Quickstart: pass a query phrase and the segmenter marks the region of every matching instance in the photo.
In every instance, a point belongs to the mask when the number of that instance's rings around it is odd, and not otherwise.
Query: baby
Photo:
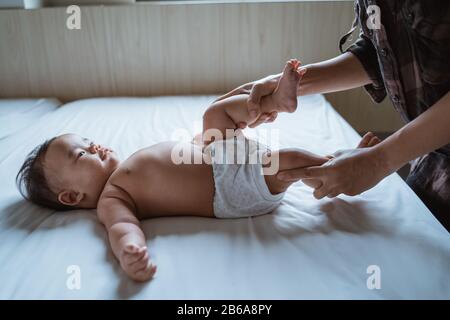
[[[139,150],[121,163],[114,151],[75,134],[65,134],[51,139],[31,151],[17,175],[17,183],[24,197],[40,205],[59,210],[67,210],[76,208],[97,209],[97,217],[105,226],[113,252],[128,276],[137,281],[146,281],[154,275],[156,267],[150,260],[146,245],[146,239],[138,221],[146,218],[189,215],[194,216],[225,218],[247,217],[269,213],[279,205],[286,190],[292,183],[277,180],[276,175],[278,171],[309,166],[321,165],[330,159],[297,149],[285,149],[273,152],[247,139],[242,139],[236,124],[253,122],[246,108],[248,95],[241,94],[214,102],[205,112],[203,118],[203,139],[187,145],[183,150],[191,150],[193,158],[200,158],[201,162],[189,163],[174,161],[174,149],[179,150],[181,142],[164,142]],[[261,102],[262,112],[269,113],[274,111],[295,110],[297,105],[296,90],[301,76],[298,60],[289,60],[285,67],[277,88],[272,94],[263,98]],[[258,155],[256,163],[222,163],[215,158],[217,154],[222,154],[219,146],[228,141],[233,141],[238,147],[249,146],[245,152],[247,161],[250,155]],[[219,133],[226,138],[227,129],[234,129],[238,134],[227,140],[221,140]],[[378,142],[370,137],[364,137],[362,147],[370,146]],[[276,162],[276,170],[264,175],[260,172],[268,169]],[[315,185],[318,181],[308,181],[308,185]]]

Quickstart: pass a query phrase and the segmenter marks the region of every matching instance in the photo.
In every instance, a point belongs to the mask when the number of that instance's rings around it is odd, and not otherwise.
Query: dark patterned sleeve
[[[359,60],[372,81],[372,83],[364,86],[365,89],[376,103],[380,103],[386,96],[386,91],[380,69],[377,56],[376,50],[371,41],[364,34],[360,34],[360,36],[354,44],[349,47],[346,51],[353,53]]]

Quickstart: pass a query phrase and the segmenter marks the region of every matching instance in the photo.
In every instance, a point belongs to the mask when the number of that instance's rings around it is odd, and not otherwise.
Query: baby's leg
[[[279,180],[276,175],[279,171],[312,166],[319,166],[328,161],[328,157],[323,157],[301,149],[291,148],[293,149],[284,149],[277,151],[271,153],[271,159],[276,159],[278,156],[278,170],[271,170],[270,173],[264,176],[267,185],[271,193],[274,194],[280,193],[286,191],[293,181],[288,182]],[[310,180],[307,184],[313,187],[321,181]],[[269,164],[264,166],[266,168],[277,163],[274,161]]]
[[[319,166],[331,159],[327,157],[323,157],[301,149],[283,149],[272,153],[271,160],[278,156],[279,160],[278,170],[270,170],[271,174],[265,175],[265,181],[271,193],[274,194],[280,193],[286,191],[293,182],[282,181],[277,179],[276,175],[279,171],[312,166]],[[357,148],[366,148],[371,147],[381,142],[379,138],[369,131],[364,136],[358,144]],[[321,181],[314,179],[307,179],[302,182],[313,188],[320,187]],[[267,168],[271,163],[267,164],[269,165],[263,166]],[[263,169],[267,172],[269,170]]]
[[[251,117],[247,110],[247,106],[248,94],[239,94],[214,102],[205,112],[203,118],[203,131],[204,135],[210,129],[217,129],[222,134],[222,138],[225,138],[226,129],[236,129],[238,123],[245,123],[250,124],[256,121],[258,117]],[[298,71],[299,62],[296,60],[289,60],[286,65],[277,87],[273,94],[266,96],[261,99],[261,113],[270,113],[274,111],[283,112],[294,112],[297,106],[297,98],[296,94],[299,80],[301,79],[300,71]]]

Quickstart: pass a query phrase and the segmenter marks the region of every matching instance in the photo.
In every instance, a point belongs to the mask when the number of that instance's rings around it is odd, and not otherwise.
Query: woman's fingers
[[[369,143],[374,136],[375,135],[371,132],[367,132],[363,137],[359,143],[357,147],[358,148],[362,148],[367,147]]]
[[[321,199],[323,198],[329,194],[329,190],[325,183],[322,186],[317,189],[314,190],[313,195],[316,199]]]
[[[278,112],[274,111],[275,112],[271,112],[269,115],[269,117],[266,122],[271,122],[275,121],[278,115]]]
[[[266,113],[263,113],[253,122],[248,125],[250,128],[254,128],[260,125],[261,124],[266,122],[269,117],[270,116]]]
[[[335,190],[331,190],[327,195],[328,198],[333,198],[338,196],[341,192],[339,192]]]
[[[274,112],[268,113],[264,113],[259,116],[258,119],[251,123],[249,125],[250,128],[254,128],[258,126],[263,123],[266,123],[273,122],[276,118],[278,114],[275,110]]]
[[[247,101],[247,105],[248,111],[251,117],[254,118],[261,112],[260,106],[260,102],[261,98],[272,93],[276,89],[277,81],[276,82],[269,80],[258,82],[254,84],[251,90]]]
[[[306,185],[314,189],[321,187],[323,183],[322,182],[321,180],[308,178],[309,179],[302,179],[302,182]]]
[[[228,93],[217,98],[214,102],[220,101],[229,97],[232,96],[240,94],[249,94],[251,89],[253,85],[253,83],[247,83],[229,92]]]
[[[368,147],[371,147],[376,145],[381,142],[381,139],[376,136],[372,137],[372,138],[368,144]]]
[[[311,178],[319,179],[319,181],[322,176],[326,176],[327,172],[327,168],[325,167],[320,167],[314,166],[312,167],[300,168],[288,170],[281,171],[277,174],[277,178],[280,180],[285,181],[295,181],[300,179]]]
[[[381,140],[381,139],[371,132],[367,132],[363,137],[359,143],[357,147],[360,148],[365,148],[374,146],[382,141]]]

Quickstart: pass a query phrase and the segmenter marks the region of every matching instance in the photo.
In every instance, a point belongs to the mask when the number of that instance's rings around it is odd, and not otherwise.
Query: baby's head
[[[95,208],[100,195],[109,177],[118,166],[119,160],[116,154],[111,150],[96,144],[90,140],[74,134],[65,134],[53,138],[36,147],[27,157],[17,175],[16,180],[20,191],[25,198],[37,204],[57,210],[67,210],[79,208]]]

